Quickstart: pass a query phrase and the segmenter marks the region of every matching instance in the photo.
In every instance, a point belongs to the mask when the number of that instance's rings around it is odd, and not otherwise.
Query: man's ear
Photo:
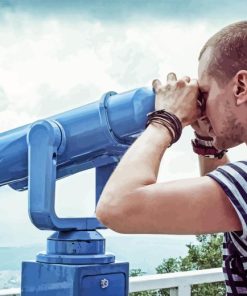
[[[234,83],[233,92],[236,99],[236,105],[238,106],[242,104],[243,103],[247,102],[247,71],[245,70],[241,70],[237,72],[234,78]]]

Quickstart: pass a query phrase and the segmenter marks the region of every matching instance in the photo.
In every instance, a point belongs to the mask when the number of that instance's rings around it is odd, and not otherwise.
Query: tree
[[[167,273],[180,271],[199,270],[204,269],[221,267],[222,263],[222,252],[223,234],[211,234],[209,235],[197,235],[196,238],[199,244],[191,244],[186,245],[188,249],[188,255],[184,257],[163,259],[162,263],[156,268],[156,273]],[[192,296],[224,296],[226,293],[225,284],[221,282],[219,283],[215,283],[196,285],[192,285]],[[169,289],[163,289],[156,291],[151,292],[157,294],[137,294],[140,293],[146,293],[144,292],[137,292],[129,295],[138,296],[151,296],[155,295],[162,296],[170,296]],[[140,273],[142,273],[140,269]]]

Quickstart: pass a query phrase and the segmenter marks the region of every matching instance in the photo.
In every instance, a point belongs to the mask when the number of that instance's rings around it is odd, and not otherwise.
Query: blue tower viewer
[[[105,252],[105,240],[96,230],[106,228],[94,217],[72,218],[59,218],[55,212],[55,190],[56,180],[84,170],[95,168],[96,172],[96,190],[95,194],[96,204],[107,181],[123,154],[143,130],[146,122],[146,114],[154,110],[154,95],[151,89],[142,88],[120,94],[113,92],[107,93],[98,101],[70,111],[0,134],[0,161],[1,165],[0,176],[0,186],[7,185],[19,191],[28,189],[29,207],[29,215],[33,224],[40,229],[55,230],[54,234],[47,239],[47,249],[45,253],[39,253],[34,262],[22,262],[22,296],[40,295],[47,296],[55,295],[68,296],[98,296],[102,295],[111,296],[128,296],[128,284],[129,268],[128,263],[114,261],[116,256]]]

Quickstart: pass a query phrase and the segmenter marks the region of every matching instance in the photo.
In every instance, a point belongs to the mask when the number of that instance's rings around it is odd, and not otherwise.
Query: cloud
[[[3,89],[0,87],[0,112],[6,109],[8,105],[8,99]]]
[[[29,16],[19,13],[17,18],[10,16],[0,33],[0,70],[1,84],[9,100],[8,108],[1,112],[1,117],[3,118],[2,129],[6,127],[9,120],[9,128],[19,125],[22,119],[24,123],[74,108],[99,99],[103,93],[109,90],[120,92],[139,87],[151,85],[151,80],[157,76],[164,77],[168,71],[176,71],[181,76],[185,74],[196,76],[198,52],[204,41],[216,29],[205,23],[200,24],[196,27],[192,26],[182,27],[176,23],[157,22],[152,25],[137,22],[124,25],[119,24],[113,27],[106,23],[97,21],[77,20],[73,22],[64,22],[58,18],[38,21]],[[196,44],[187,41],[197,39]]]

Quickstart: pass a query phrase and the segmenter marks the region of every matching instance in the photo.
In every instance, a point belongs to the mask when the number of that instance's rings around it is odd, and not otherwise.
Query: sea
[[[198,244],[197,243],[195,236],[177,235],[119,235],[113,236],[106,237],[106,252],[115,254],[117,262],[118,261],[130,262],[130,269],[141,269],[146,274],[152,274],[156,273],[155,268],[162,263],[163,259],[167,259],[171,257],[176,258],[180,256],[186,256],[188,249],[186,245],[190,243]],[[0,289],[20,287],[21,275],[21,262],[24,261],[35,260],[36,254],[45,250],[45,242],[44,244],[20,246],[16,247],[0,247]]]

